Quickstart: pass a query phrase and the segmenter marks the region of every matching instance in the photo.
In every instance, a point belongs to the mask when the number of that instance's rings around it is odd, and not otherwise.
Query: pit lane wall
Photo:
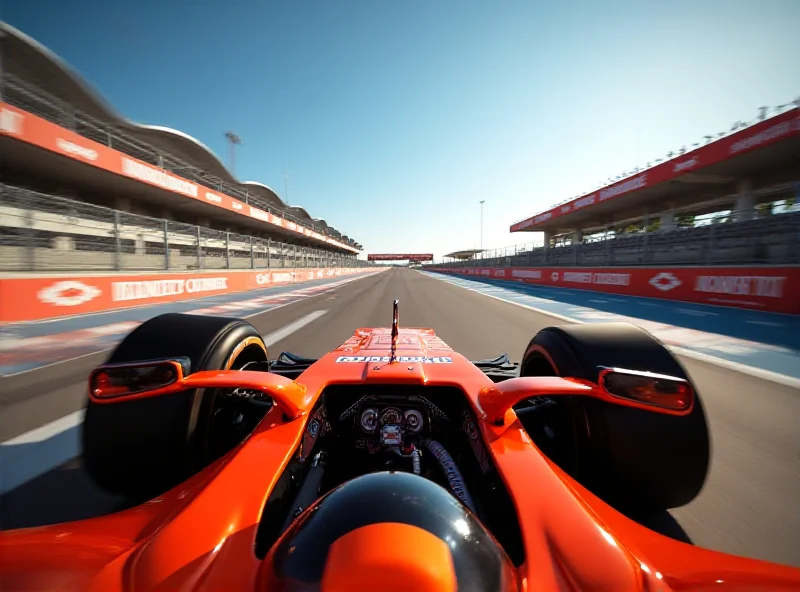
[[[256,290],[272,286],[301,283],[313,280],[383,271],[385,268],[307,268],[252,271],[238,271],[224,270],[209,272],[191,273],[80,275],[21,276],[0,278],[0,323],[34,321],[148,305],[195,299],[211,296]]]
[[[603,268],[538,268],[516,267],[497,268],[479,267],[449,268],[429,268],[428,271],[485,279],[512,281],[545,286],[587,290],[595,292],[752,309],[763,311],[800,315],[800,266],[779,267],[669,267]]]

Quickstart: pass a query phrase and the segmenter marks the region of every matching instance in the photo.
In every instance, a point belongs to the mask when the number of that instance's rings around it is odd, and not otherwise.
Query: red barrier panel
[[[51,151],[80,162],[205,203],[286,229],[300,235],[312,238],[357,253],[357,249],[295,223],[252,206],[225,194],[208,188],[117,151],[16,107],[0,102],[0,133]]]
[[[156,304],[245,291],[276,285],[376,271],[376,268],[338,268],[334,269],[286,269],[236,272],[222,269],[219,273],[172,273],[145,275],[131,275],[0,278],[0,323],[29,321],[100,312],[148,304]]]
[[[527,283],[581,289],[598,292],[745,308],[781,313],[800,314],[800,267],[678,267],[674,268],[461,268],[439,269],[435,271],[463,275],[517,281]]]

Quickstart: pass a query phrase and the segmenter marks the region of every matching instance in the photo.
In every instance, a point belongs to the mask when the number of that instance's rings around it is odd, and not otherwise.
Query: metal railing
[[[337,231],[332,231],[310,221],[302,220],[282,209],[270,204],[265,200],[204,171],[200,167],[191,164],[159,148],[135,138],[110,122],[101,121],[75,108],[66,102],[30,84],[11,74],[0,71],[0,84],[3,90],[3,100],[22,109],[97,142],[192,181],[223,193],[302,226],[355,247],[357,243],[352,239],[347,239]]]
[[[644,228],[640,232],[616,235],[603,240],[548,246],[534,246],[530,243],[482,252],[479,257],[464,261],[443,261],[425,267],[432,269],[439,267],[451,268],[466,267],[594,266],[703,265],[800,265],[800,211],[773,214],[763,207],[751,211],[717,215],[706,220],[702,225],[679,227],[672,230],[649,230]]]
[[[216,230],[169,220],[137,215],[79,201],[0,184],[0,272],[147,271],[174,270],[292,268],[305,267],[364,267],[375,265],[349,255],[257,237]]]

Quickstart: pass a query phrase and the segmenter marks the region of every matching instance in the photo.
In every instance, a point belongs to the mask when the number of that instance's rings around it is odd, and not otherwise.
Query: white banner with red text
[[[478,278],[513,281],[546,286],[580,289],[597,292],[744,308],[788,314],[800,314],[800,267],[703,267],[641,268],[479,268],[439,268],[434,271]]]
[[[0,323],[42,320],[152,304],[157,304],[253,290],[267,287],[356,274],[382,271],[383,268],[300,268],[296,269],[274,269],[255,271],[236,271],[222,270],[218,272],[109,275],[20,277],[0,278]]]

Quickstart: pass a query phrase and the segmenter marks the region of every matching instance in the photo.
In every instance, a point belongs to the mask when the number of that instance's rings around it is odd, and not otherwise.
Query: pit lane
[[[713,440],[712,470],[704,491],[693,503],[662,516],[648,518],[647,524],[663,533],[705,547],[800,567],[800,513],[797,509],[800,498],[800,441],[795,430],[800,418],[800,390],[695,359],[680,358],[704,397]],[[279,335],[270,351],[288,350],[307,356],[320,356],[345,340],[357,326],[388,326],[392,299],[400,298],[400,325],[433,327],[446,343],[473,360],[506,352],[518,359],[533,334],[545,326],[564,323],[551,316],[474,292],[409,269],[396,269],[353,281],[335,290],[253,316],[250,320],[264,335]],[[4,529],[82,518],[116,510],[122,502],[99,491],[88,481],[78,458],[0,497],[0,519]],[[90,368],[104,356],[89,356],[0,381],[0,401],[3,405],[0,442],[21,433],[19,426],[66,415],[80,409],[84,394],[84,379]],[[320,311],[326,311],[293,332],[279,333],[287,327]]]

